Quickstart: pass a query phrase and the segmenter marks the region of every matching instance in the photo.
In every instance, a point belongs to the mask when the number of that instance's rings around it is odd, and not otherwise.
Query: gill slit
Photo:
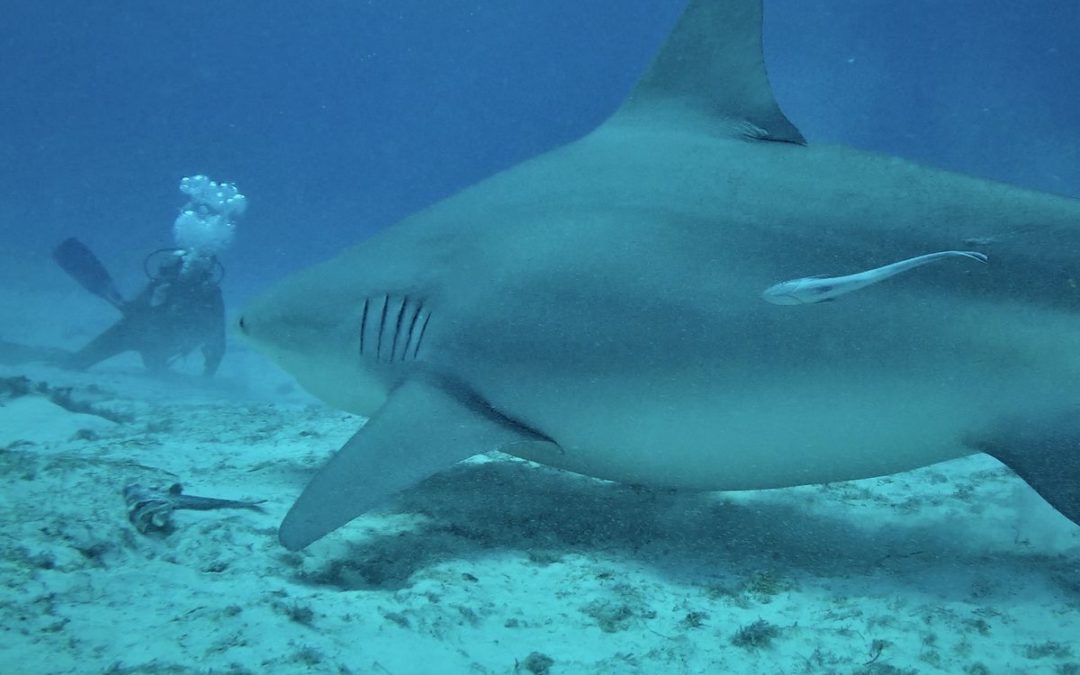
[[[422,303],[417,303],[415,310],[409,325],[406,342],[403,348],[402,361],[404,361],[408,358],[409,348],[412,343],[417,321],[422,311],[423,307]]]
[[[369,298],[365,298],[362,313],[360,332],[360,340],[359,351],[362,356],[365,352],[365,338],[369,306]]]
[[[425,315],[423,322],[420,327],[419,334],[417,338],[416,345],[413,354],[413,359],[417,359],[422,340],[425,334],[426,328],[431,317],[431,313],[429,310]]]
[[[386,324],[386,319],[390,296],[385,294],[384,298],[384,302],[379,323],[378,332],[378,337],[376,351],[376,360],[380,362],[381,358],[382,340]]]
[[[396,352],[396,348],[401,330],[405,309],[408,303],[408,297],[407,295],[402,298],[401,304],[398,310],[397,317],[395,324],[393,340],[391,347],[391,352],[388,360],[393,362]]]

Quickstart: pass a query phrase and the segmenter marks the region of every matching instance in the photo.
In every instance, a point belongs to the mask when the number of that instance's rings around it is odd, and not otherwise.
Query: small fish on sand
[[[248,509],[262,512],[260,505],[265,501],[241,501],[202,497],[182,494],[183,488],[180,483],[174,483],[166,490],[150,488],[137,483],[130,483],[122,490],[128,509],[128,518],[140,533],[157,532],[172,532],[171,513],[176,510]]]

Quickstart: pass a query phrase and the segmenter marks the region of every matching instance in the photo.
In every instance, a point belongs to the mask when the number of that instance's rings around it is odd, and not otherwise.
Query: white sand
[[[37,395],[4,401],[0,409],[2,587],[0,661],[1,673],[769,673],[1077,673],[1080,666],[1080,529],[1062,518],[994,460],[980,456],[878,480],[757,493],[690,495],[654,493],[583,478],[504,457],[475,458],[409,491],[379,513],[365,516],[298,555],[283,550],[274,539],[277,523],[313,472],[362,422],[309,400],[253,354],[233,350],[212,388],[188,374],[157,381],[142,374],[134,359],[121,359],[80,375],[37,366],[1,369],[0,374],[72,388],[72,397],[132,418],[122,424],[71,412]],[[120,490],[130,481],[165,486],[179,480],[193,496],[267,500],[264,511],[176,511],[169,536],[143,536],[129,524]],[[737,645],[735,635],[759,621],[766,621]]]

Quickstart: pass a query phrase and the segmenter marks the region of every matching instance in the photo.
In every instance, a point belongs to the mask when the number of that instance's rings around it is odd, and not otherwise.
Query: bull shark
[[[925,167],[894,157],[806,141],[775,102],[762,60],[760,0],[692,0],[648,69],[613,116],[585,137],[503,171],[397,223],[328,261],[294,274],[254,301],[239,318],[238,330],[317,398],[369,419],[304,489],[280,526],[279,539],[287,549],[299,550],[386,500],[391,495],[469,456],[496,450],[574,472],[631,484],[702,491],[764,489],[880,476],[984,451],[1003,461],[1067,518],[1080,523],[1080,201]],[[761,289],[810,271],[843,274],[931,252],[957,249],[974,241],[989,265],[935,265],[798,312],[762,301]]]

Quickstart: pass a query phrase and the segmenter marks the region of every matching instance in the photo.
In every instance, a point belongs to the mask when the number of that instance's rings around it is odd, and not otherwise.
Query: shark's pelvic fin
[[[279,540],[288,550],[299,550],[383,502],[390,496],[467,457],[524,443],[549,445],[558,452],[557,446],[500,416],[478,400],[435,382],[410,380],[398,387],[380,409],[315,476],[285,517],[279,532]]]
[[[762,54],[762,0],[691,0],[669,37],[614,119],[654,114],[712,117],[726,132],[756,139],[806,144],[802,134],[785,116],[775,100],[767,76]]]
[[[1080,525],[1080,412],[1072,409],[1033,419],[1007,419],[996,429],[978,438],[968,439],[971,446],[994,457],[1010,468],[1061,514],[1073,522]]]

